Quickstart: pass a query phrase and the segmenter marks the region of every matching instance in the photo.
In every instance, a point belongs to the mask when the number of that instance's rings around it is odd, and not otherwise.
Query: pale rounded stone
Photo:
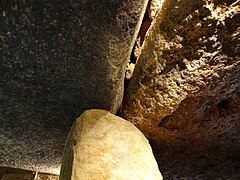
[[[64,153],[60,176],[60,180],[86,180],[90,179],[93,180],[119,179],[128,180],[126,179],[137,180],[145,179],[154,180],[161,180],[162,178],[148,141],[142,133],[131,123],[104,110],[87,110],[74,123],[68,136],[67,142]]]

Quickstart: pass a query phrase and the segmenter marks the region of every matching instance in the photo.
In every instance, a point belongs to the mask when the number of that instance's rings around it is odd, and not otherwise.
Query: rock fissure
[[[149,0],[140,28],[136,39],[133,47],[131,53],[130,59],[126,69],[124,86],[125,92],[129,84],[129,82],[133,74],[135,67],[136,64],[141,53],[141,48],[143,44],[145,37],[146,36],[148,31],[151,26],[151,24],[154,19],[157,15],[157,13],[161,6],[163,2],[162,0]]]

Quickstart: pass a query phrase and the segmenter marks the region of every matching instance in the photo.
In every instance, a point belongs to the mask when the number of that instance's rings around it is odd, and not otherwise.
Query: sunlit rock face
[[[153,136],[150,132],[152,130],[158,132],[158,126],[173,130],[184,127],[192,122],[204,119],[211,109],[227,102],[227,104],[221,106],[234,106],[238,102],[240,86],[239,79],[239,54],[239,40],[240,36],[239,29],[239,5],[222,5],[218,3],[210,3],[203,1],[166,1],[157,19],[156,18],[145,40],[139,60],[136,66],[132,80],[126,94],[123,111],[124,117],[131,120],[147,131],[147,127],[157,127],[149,131],[148,135]],[[180,117],[170,121],[170,115],[183,106],[188,114],[181,114],[184,120],[180,120]],[[195,110],[197,111],[194,116],[187,119],[187,116]]]
[[[0,122],[1,126],[0,143],[1,150],[0,155],[0,166],[6,166],[37,170],[45,172],[58,173],[65,139],[74,119],[85,110],[91,108],[101,108],[116,113],[122,101],[124,75],[128,59],[147,4],[146,0],[107,0],[53,1],[11,1],[3,0],[0,6],[0,52],[1,56],[0,65]]]
[[[127,90],[123,106],[123,117],[134,123],[144,134],[155,142],[159,148],[157,154],[159,162],[163,164],[162,168],[164,177],[169,178],[203,179],[207,177],[210,179],[218,177],[235,178],[240,177],[239,170],[240,133],[239,129],[240,105],[240,6],[239,1],[228,1],[182,0],[178,1],[169,0],[164,1],[158,15],[153,21],[142,47],[142,51],[137,63],[129,86]],[[186,176],[194,172],[196,176]],[[213,171],[218,173],[214,177]]]
[[[74,123],[68,136],[67,143],[65,147],[62,165],[61,169],[60,180],[78,180],[82,179],[86,180],[99,179],[97,180],[116,179],[129,179],[137,180],[142,179],[161,180],[162,178],[161,173],[159,172],[157,163],[154,158],[152,151],[147,139],[145,137],[133,124],[104,110],[87,110]]]

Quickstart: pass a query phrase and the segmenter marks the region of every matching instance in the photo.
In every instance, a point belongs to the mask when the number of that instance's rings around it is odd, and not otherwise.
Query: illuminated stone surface
[[[104,110],[88,110],[83,113],[75,122],[72,127],[68,137],[64,153],[62,167],[60,176],[60,180],[81,180],[79,179],[90,180],[94,179],[99,180],[116,179],[129,180],[143,180],[147,179],[152,180],[161,180],[162,178],[161,173],[159,172],[157,163],[154,158],[152,151],[147,139],[145,137],[133,124]]]
[[[91,108],[100,108],[116,112],[122,102],[124,73],[141,20],[147,4],[146,0],[116,0],[110,1],[106,0],[54,1],[12,1],[2,0],[0,6],[0,52],[1,56],[0,65],[0,122],[1,126],[0,137],[0,166],[19,167],[53,173],[58,173],[65,139],[74,119],[85,110]]]
[[[140,56],[125,96],[125,101],[123,105],[123,116],[127,119],[135,123],[145,132],[147,136],[155,136],[162,127],[172,130],[189,126],[195,121],[202,120],[210,110],[223,101],[231,101],[232,104],[237,104],[239,100],[240,84],[239,80],[240,74],[240,56],[239,10],[240,5],[236,3],[231,6],[222,7],[221,3],[209,4],[205,1],[198,1],[188,0],[186,1],[166,1],[159,17],[153,21],[153,24],[146,37],[142,48],[142,52]],[[184,110],[189,114],[181,114],[182,118],[177,116],[173,121],[170,116],[182,104]],[[211,9],[211,6],[215,6],[221,9],[219,16],[215,15],[215,11]],[[212,108],[207,106],[211,104]],[[191,102],[185,103],[190,100]]]
[[[240,179],[240,126],[239,122],[240,114],[240,1],[234,0],[229,1],[181,0],[166,0],[158,17],[154,19],[143,44],[142,51],[137,63],[124,98],[123,111],[123,117],[134,123],[151,141],[164,178],[169,179]]]
[[[155,20],[154,19],[157,15],[160,8],[161,8],[162,4],[164,1],[165,0],[150,0],[148,8],[147,7],[149,17],[151,20]]]

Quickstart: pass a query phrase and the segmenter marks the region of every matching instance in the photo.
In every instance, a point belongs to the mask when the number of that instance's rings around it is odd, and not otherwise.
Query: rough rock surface
[[[169,179],[193,179],[240,178],[240,133],[239,129],[240,111],[240,0],[227,1],[193,0],[164,1],[157,17],[153,21],[143,44],[142,51],[127,90],[123,106],[123,117],[134,123],[145,135],[151,139],[161,168],[164,178]]]
[[[67,1],[13,1],[3,0],[0,4],[0,105],[0,122],[1,126],[0,137],[0,166],[19,167],[47,172],[58,173],[64,142],[73,120],[86,109],[93,108],[100,108],[116,112],[122,102],[124,74],[134,41],[147,5],[146,0],[103,0],[99,1],[93,0]]]
[[[159,172],[157,164],[152,153],[152,150],[145,136],[131,123],[104,110],[87,110],[74,123],[69,134],[65,148],[60,176],[60,180],[77,180],[83,179],[85,180],[92,179],[100,180],[113,179],[146,180],[144,179],[159,180],[163,179],[160,172]]]
[[[189,123],[193,121],[203,119],[203,116],[211,110],[198,108],[203,104],[202,108],[208,108],[209,104],[214,105],[226,101],[231,101],[230,103],[236,103],[239,97],[240,85],[239,81],[240,73],[239,40],[240,36],[239,29],[239,9],[235,8],[235,13],[233,12],[222,20],[221,17],[214,17],[214,13],[207,5],[208,3],[204,1],[166,1],[160,15],[153,23],[144,43],[140,57],[125,97],[123,112],[124,117],[131,120],[147,131],[147,127],[151,127],[151,131],[158,131],[159,127],[168,126],[167,129],[174,129],[181,128],[181,122],[185,128],[186,123],[179,119],[179,122],[169,120],[169,115],[176,111],[180,104],[189,99],[193,99],[197,102],[186,103],[185,108],[187,109],[191,107],[191,112],[198,111],[191,121],[186,120],[186,115],[182,118]],[[222,9],[222,17],[231,11],[231,5],[228,8]],[[207,99],[215,102],[209,103],[205,101]],[[214,5],[221,7],[218,2]],[[199,107],[193,108],[199,103]],[[240,6],[235,4],[236,8]]]
[[[213,122],[208,118],[199,125],[195,125],[192,129],[185,129],[172,132],[172,136],[166,142],[166,137],[161,142],[160,138],[151,142],[155,156],[160,168],[161,172],[165,180],[177,180],[181,179],[198,180],[221,179],[237,180],[240,179],[240,139],[239,141],[240,134],[239,113],[234,113],[233,115],[216,118]],[[214,114],[210,117],[210,118],[214,118]]]
[[[165,0],[150,0],[149,4],[147,9],[149,17],[151,20],[155,20],[153,19],[157,16],[158,12],[162,5],[164,1]]]

